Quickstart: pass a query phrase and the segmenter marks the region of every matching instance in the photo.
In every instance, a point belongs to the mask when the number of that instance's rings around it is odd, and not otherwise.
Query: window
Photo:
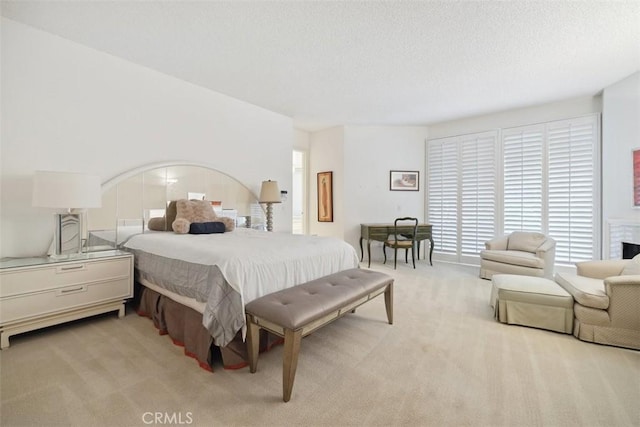
[[[459,204],[461,232],[460,239],[461,256],[469,256],[476,257],[481,250],[485,247],[484,243],[495,235],[496,209],[496,187],[497,167],[496,160],[497,132],[492,132],[482,135],[466,136],[459,142],[460,156],[460,175],[461,199]]]
[[[446,139],[429,142],[427,152],[429,163],[427,178],[428,205],[427,212],[429,221],[432,225],[432,233],[434,241],[434,250],[440,253],[457,254],[457,209],[458,199],[457,166],[458,158],[456,138]]]
[[[599,253],[599,198],[597,185],[599,181],[598,156],[600,140],[598,115],[590,115],[578,118],[427,141],[427,221],[433,225],[434,251],[444,259],[454,259],[460,262],[476,260],[486,241],[495,236],[518,230],[540,231],[556,239],[556,263],[568,264],[597,258]]]
[[[434,250],[449,255],[451,260],[464,261],[464,256],[476,257],[479,251],[484,248],[484,242],[495,235],[496,201],[496,159],[497,131],[480,134],[468,135],[429,141],[427,150],[428,162],[427,174],[428,204],[427,210],[428,220],[433,226]]]
[[[598,210],[597,186],[598,178],[596,163],[598,144],[598,123],[593,117],[554,122],[547,125],[548,155],[548,223],[546,230],[556,241],[556,263],[571,263],[598,258],[599,246],[593,243],[598,241],[599,228],[595,214]]]
[[[543,131],[537,127],[510,129],[503,131],[502,138],[503,162],[503,203],[504,221],[503,232],[508,233],[518,230],[542,231],[543,172]]]

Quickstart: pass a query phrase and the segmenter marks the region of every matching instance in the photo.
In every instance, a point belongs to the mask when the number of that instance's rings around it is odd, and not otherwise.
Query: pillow
[[[545,242],[546,238],[544,234],[533,232],[528,232],[516,231],[512,232],[508,239],[507,250],[514,250],[528,252],[532,253]]]
[[[632,259],[627,262],[621,273],[621,275],[640,275],[640,254],[638,254]]]
[[[217,222],[190,223],[189,234],[202,234],[225,233],[225,224],[222,222],[215,221]]]
[[[187,220],[183,218],[178,218],[172,223],[172,228],[175,233],[182,234],[186,234],[189,232],[191,223]]]
[[[171,231],[173,222],[175,221],[177,212],[176,201],[170,201],[165,210],[165,215],[162,217],[155,217],[150,219],[148,225],[148,229],[155,231]]]
[[[174,232],[181,234],[185,234],[189,232],[190,224],[194,222],[199,222],[199,223],[216,221],[217,217],[211,205],[208,201],[200,200],[190,200],[182,199],[176,201],[176,218],[172,223],[172,228]]]
[[[227,217],[218,217],[217,220],[218,221],[222,222],[225,226],[226,231],[229,232],[233,231],[235,228],[235,221],[233,218]]]
[[[170,201],[170,202],[167,206],[165,213],[166,222],[166,226],[165,230],[167,231],[171,231],[171,226],[175,220],[176,219],[177,211],[177,201],[173,200],[175,201]]]
[[[149,219],[148,226],[149,230],[158,231],[166,231],[166,221],[165,217],[155,217]]]

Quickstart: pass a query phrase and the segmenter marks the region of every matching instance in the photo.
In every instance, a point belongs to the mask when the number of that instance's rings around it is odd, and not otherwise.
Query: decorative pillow
[[[165,215],[166,219],[166,226],[165,230],[167,231],[171,231],[171,227],[176,218],[177,214],[177,201],[170,201],[170,202],[167,206]]]
[[[192,223],[190,225],[189,234],[202,234],[225,233],[225,224],[222,222],[215,221],[217,222]]]
[[[233,218],[227,217],[218,217],[217,220],[218,221],[222,222],[225,226],[226,231],[229,232],[233,231],[235,228],[235,221]]]
[[[186,234],[189,232],[190,226],[191,223],[187,220],[183,218],[178,218],[173,222],[172,227],[174,232],[180,234]]]
[[[149,230],[158,231],[166,231],[166,220],[164,216],[162,217],[158,217],[150,218],[148,225]]]
[[[512,232],[508,239],[507,249],[528,252],[534,253],[545,241],[547,237],[543,234],[535,232],[528,232],[516,231]]]
[[[176,218],[177,210],[176,201],[170,201],[165,210],[165,215],[162,217],[155,217],[150,219],[148,225],[148,229],[155,231],[172,231],[172,225]]]
[[[200,200],[191,200],[181,199],[176,201],[176,219],[173,221],[172,226],[173,231],[180,234],[185,234],[189,232],[190,224],[194,222],[199,222],[199,223],[216,221],[217,217],[210,204],[208,201]]]
[[[640,254],[638,254],[626,264],[621,273],[621,275],[640,275]]]

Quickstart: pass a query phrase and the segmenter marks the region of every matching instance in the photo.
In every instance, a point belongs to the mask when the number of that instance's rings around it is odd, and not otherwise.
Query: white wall
[[[640,149],[640,71],[604,89],[603,94],[603,109],[602,132],[603,137],[602,156],[602,209],[604,224],[609,219],[640,221],[640,208],[633,208],[633,178],[631,154],[633,149]],[[606,235],[608,227],[604,226],[603,231],[603,241],[607,241]],[[608,255],[608,249],[605,245],[604,257]]]
[[[602,123],[603,143],[603,150],[602,154],[603,166],[602,176],[603,184],[603,215],[604,219],[615,218],[640,218],[640,210],[633,209],[633,181],[631,153],[633,149],[640,149],[640,71],[631,76],[604,89],[603,94],[603,119]]]
[[[309,234],[344,238],[344,191],[343,187],[345,162],[344,157],[344,127],[334,127],[310,134],[309,143],[309,189],[308,193],[309,201],[309,207],[308,224]],[[333,222],[318,222],[317,183],[317,173],[333,171]]]
[[[31,180],[35,170],[51,170],[94,173],[100,175],[103,182],[120,173],[145,164],[179,160],[205,164],[235,177],[257,194],[263,179],[277,179],[283,188],[291,188],[291,152],[294,138],[292,119],[157,72],[18,23],[2,17],[1,40],[2,129],[1,134],[1,256],[23,256],[44,254],[48,248],[53,228],[51,210],[31,208]],[[291,229],[291,211],[283,206],[274,223],[275,228],[283,231]]]
[[[587,96],[534,106],[461,119],[429,125],[429,139],[461,135],[470,133],[486,131],[491,129],[512,127],[569,118],[594,113],[602,112],[602,100],[600,96]]]
[[[422,222],[425,218],[424,206],[425,194],[425,142],[428,132],[426,127],[357,126],[346,126],[345,133],[344,160],[345,164],[344,177],[344,239],[359,250],[360,223],[391,223],[396,217],[415,216]],[[419,191],[389,191],[389,176],[391,170],[404,170],[419,171],[420,175]],[[379,243],[372,242],[372,260],[382,260],[382,251]]]
[[[297,129],[293,129],[294,137],[293,148],[300,151],[308,151],[310,146],[310,136],[309,132]]]
[[[310,234],[315,234],[342,238],[359,250],[360,224],[370,222],[381,222],[388,223],[401,216],[414,216],[424,220],[424,176],[426,127],[358,126],[346,126],[328,129],[310,134],[310,164],[309,187],[310,208],[309,212]],[[317,172],[333,171],[334,213],[334,223],[317,222]],[[389,174],[391,170],[414,170],[420,172],[420,191],[416,192],[389,191]],[[382,253],[378,243],[372,243],[372,259],[382,260]]]

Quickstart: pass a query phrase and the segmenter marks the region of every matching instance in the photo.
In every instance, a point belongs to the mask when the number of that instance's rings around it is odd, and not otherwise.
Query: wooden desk
[[[380,223],[378,224],[361,224],[361,235],[360,239],[361,257],[361,261],[363,261],[364,254],[363,245],[363,240],[367,239],[367,251],[369,262],[369,268],[371,259],[370,254],[370,242],[371,240],[383,242],[386,241],[389,235],[394,233],[394,223]],[[432,256],[434,244],[432,237],[432,224],[418,224],[418,230],[416,238],[418,245],[418,259],[420,252],[420,242],[423,240],[429,240],[430,244],[429,261],[432,266]],[[412,233],[412,226],[399,226],[398,229],[403,233]]]

